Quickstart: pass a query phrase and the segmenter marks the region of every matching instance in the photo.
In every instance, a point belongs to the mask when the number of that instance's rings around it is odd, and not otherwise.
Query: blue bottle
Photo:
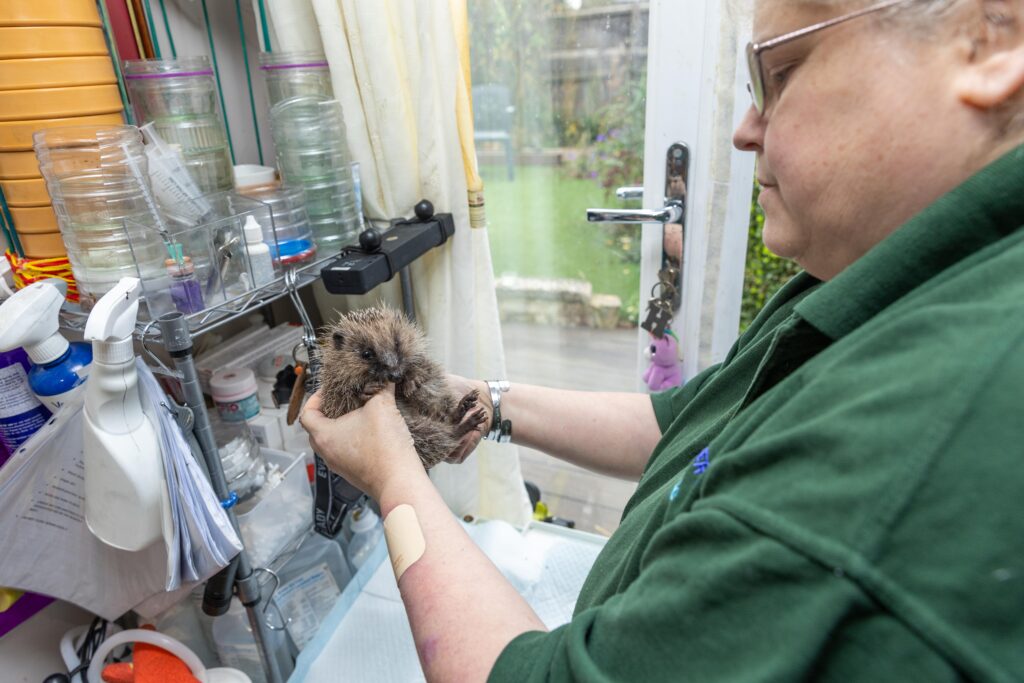
[[[70,343],[59,333],[59,315],[67,285],[59,280],[50,279],[41,281],[19,290],[0,306],[0,352],[23,347],[34,365],[27,375],[28,385],[41,403],[51,412],[56,412],[65,403],[70,392],[85,381],[92,358],[91,345],[84,343]]]
[[[46,423],[51,414],[33,394],[28,383],[29,362],[26,354],[21,348],[6,352],[0,352],[0,442],[9,454],[13,455],[19,446]]]

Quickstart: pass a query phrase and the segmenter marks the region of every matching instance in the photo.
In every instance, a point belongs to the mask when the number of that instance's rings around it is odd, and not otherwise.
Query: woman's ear
[[[1013,49],[1003,50],[980,57],[972,64],[967,66],[955,80],[954,85],[962,102],[982,110],[990,110],[1014,99],[1024,88],[1024,45],[1019,45]]]
[[[962,102],[982,110],[990,110],[1011,101],[1024,89],[1024,36],[1018,3],[1001,0],[980,0],[978,4],[980,24],[979,29],[971,32],[980,35],[972,39],[965,35],[960,36],[964,40],[970,40],[970,49],[965,51],[966,58],[954,80],[955,91]]]

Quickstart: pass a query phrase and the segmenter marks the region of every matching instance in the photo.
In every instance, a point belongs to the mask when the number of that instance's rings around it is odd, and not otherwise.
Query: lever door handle
[[[600,222],[630,224],[653,223],[681,223],[684,212],[684,207],[682,201],[676,200],[669,200],[663,208],[652,210],[619,210],[595,208],[587,210],[587,222]]]

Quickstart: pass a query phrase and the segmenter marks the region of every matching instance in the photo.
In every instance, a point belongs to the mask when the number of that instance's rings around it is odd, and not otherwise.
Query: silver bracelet
[[[501,412],[501,394],[510,390],[510,383],[506,380],[490,380],[486,381],[488,387],[493,410],[491,426],[484,439],[506,444],[511,441],[512,429],[512,422],[508,419],[502,419]]]

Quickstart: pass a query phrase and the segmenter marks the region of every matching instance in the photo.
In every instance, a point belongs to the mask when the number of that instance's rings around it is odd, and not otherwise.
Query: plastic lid
[[[243,164],[233,166],[234,180],[235,187],[238,189],[248,188],[254,186],[263,186],[275,182],[276,178],[276,169],[273,167],[251,164]]]
[[[194,264],[189,256],[184,256],[182,259],[180,264],[176,259],[170,258],[165,260],[165,269],[172,275],[182,276],[192,274],[194,271]]]
[[[353,533],[360,533],[372,530],[379,523],[379,517],[370,507],[362,507],[353,511],[352,516],[352,527]]]
[[[244,227],[244,231],[246,243],[251,244],[263,243],[263,232],[260,225],[250,213],[247,217]]]
[[[229,368],[217,371],[212,376],[209,383],[215,400],[230,400],[234,398],[243,397],[256,393],[257,386],[254,372],[248,368]]]

